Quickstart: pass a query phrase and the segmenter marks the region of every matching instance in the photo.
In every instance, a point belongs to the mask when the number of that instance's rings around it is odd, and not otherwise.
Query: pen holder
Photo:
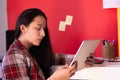
[[[111,59],[115,58],[115,55],[114,46],[102,46],[102,57],[107,59]]]

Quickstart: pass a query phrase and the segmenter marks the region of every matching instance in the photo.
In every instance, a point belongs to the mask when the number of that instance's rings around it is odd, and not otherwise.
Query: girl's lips
[[[37,39],[40,41],[42,41],[42,39]]]

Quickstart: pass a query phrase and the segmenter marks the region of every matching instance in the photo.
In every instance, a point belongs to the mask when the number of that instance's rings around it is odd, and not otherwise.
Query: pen
[[[112,45],[114,45],[115,41],[116,40],[112,40]]]
[[[110,40],[109,41],[108,39],[107,44],[110,45]]]
[[[110,46],[114,45],[112,44],[114,43],[110,42]]]
[[[105,46],[109,46],[108,45],[107,41],[103,42],[105,43]]]
[[[103,42],[103,45],[105,45],[105,40],[101,41]]]

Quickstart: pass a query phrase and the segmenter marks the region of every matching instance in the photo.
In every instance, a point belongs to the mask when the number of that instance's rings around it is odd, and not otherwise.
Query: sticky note
[[[59,31],[65,31],[66,25],[67,24],[63,21],[60,21],[59,27]]]
[[[65,21],[67,25],[71,25],[73,18],[73,16],[67,15],[66,17],[66,21]]]
[[[103,8],[120,8],[120,0],[103,0]]]

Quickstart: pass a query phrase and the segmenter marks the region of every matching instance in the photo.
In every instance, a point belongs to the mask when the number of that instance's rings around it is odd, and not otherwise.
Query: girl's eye
[[[40,30],[42,28],[37,28],[37,30]]]
[[[41,27],[36,27],[36,30],[41,30]]]

